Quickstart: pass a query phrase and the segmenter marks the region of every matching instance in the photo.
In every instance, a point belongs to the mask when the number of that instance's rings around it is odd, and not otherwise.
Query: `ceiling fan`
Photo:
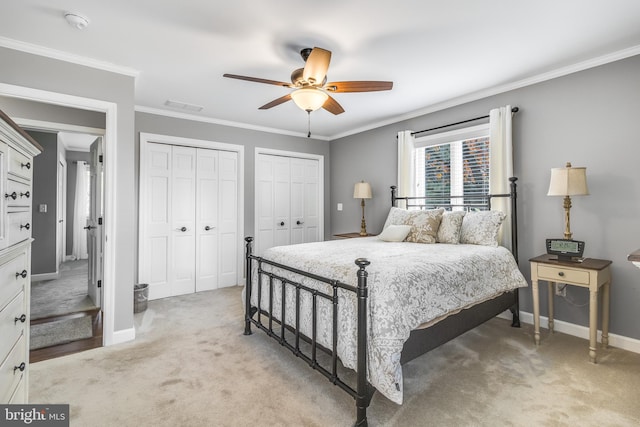
[[[298,107],[309,113],[322,107],[335,115],[343,113],[344,109],[329,93],[337,93],[382,91],[392,89],[393,82],[381,81],[357,81],[327,82],[327,74],[332,52],[318,47],[301,49],[300,53],[305,63],[304,68],[296,69],[291,75],[291,83],[225,73],[225,77],[280,86],[293,89],[293,91],[258,108],[263,110],[272,108],[290,100],[294,101]]]

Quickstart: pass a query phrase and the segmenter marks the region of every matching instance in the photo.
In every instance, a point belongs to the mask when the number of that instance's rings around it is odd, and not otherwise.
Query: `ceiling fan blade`
[[[269,109],[276,106],[288,101],[291,100],[291,96],[292,95],[288,94],[284,96],[283,96],[272,101],[258,108],[262,110]]]
[[[224,77],[236,79],[254,82],[275,85],[285,87],[292,87],[291,83],[282,82],[278,81],[271,80],[259,78],[244,76],[232,74],[223,74],[223,78]]]
[[[391,90],[393,86],[393,82],[383,81],[345,81],[343,82],[333,82],[327,83],[324,87],[325,90],[336,93],[359,92],[363,92],[380,91]]]
[[[322,48],[314,47],[306,61],[303,74],[303,79],[312,85],[316,84],[321,85],[326,76],[330,62],[331,56],[331,52]]]
[[[341,105],[333,98],[330,95],[323,105],[322,108],[336,115],[343,113],[345,111]]]

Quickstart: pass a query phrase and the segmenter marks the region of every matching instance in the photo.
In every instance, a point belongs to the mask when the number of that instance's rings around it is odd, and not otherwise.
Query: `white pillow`
[[[391,242],[402,242],[407,236],[411,229],[411,225],[395,225],[391,224],[386,227],[378,236],[379,239],[384,241]]]
[[[442,220],[438,229],[437,236],[437,242],[440,243],[456,244],[460,243],[461,228],[466,211],[445,211],[442,216]]]
[[[502,223],[506,216],[502,211],[470,211],[464,216],[461,228],[460,239],[460,243],[493,246],[498,246],[498,232]]]

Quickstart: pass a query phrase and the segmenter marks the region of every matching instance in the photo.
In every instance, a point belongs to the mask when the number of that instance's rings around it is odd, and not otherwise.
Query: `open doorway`
[[[102,227],[103,209],[102,136],[72,132],[37,131],[26,129],[41,144],[45,151],[35,159],[33,197],[34,209],[32,257],[31,314],[31,333],[30,360],[34,362],[101,346],[103,341],[102,326],[102,252],[103,232]],[[48,227],[46,222],[54,222],[55,227]],[[51,196],[49,189],[55,189],[55,196]],[[55,200],[55,205],[50,209],[48,204]]]

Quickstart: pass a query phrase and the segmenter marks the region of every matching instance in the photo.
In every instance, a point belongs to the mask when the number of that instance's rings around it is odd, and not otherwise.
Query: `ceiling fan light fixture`
[[[309,112],[314,111],[322,107],[328,98],[328,94],[321,90],[316,88],[302,88],[296,90],[291,93],[291,97],[296,105],[303,110]]]

